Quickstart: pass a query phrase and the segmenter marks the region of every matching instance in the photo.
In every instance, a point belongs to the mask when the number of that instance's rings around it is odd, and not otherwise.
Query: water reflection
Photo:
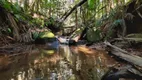
[[[0,74],[0,79],[3,80],[100,80],[102,75],[108,70],[107,66],[112,64],[115,63],[114,60],[113,60],[102,51],[93,51],[88,55],[86,51],[88,51],[87,50],[88,49],[84,50],[86,48],[80,47],[69,47],[64,45],[60,45],[60,47],[55,49],[50,47],[51,48],[47,48],[46,46],[39,45],[37,46],[32,46],[32,50],[26,51],[24,52],[27,52],[23,55],[22,55],[11,57],[6,58],[6,59],[9,64],[5,66],[7,68],[4,70],[1,69]],[[89,51],[91,51],[92,50],[88,50]]]

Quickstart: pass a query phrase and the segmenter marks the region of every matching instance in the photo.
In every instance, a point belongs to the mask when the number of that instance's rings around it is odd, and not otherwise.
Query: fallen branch
[[[116,46],[112,45],[108,42],[105,41],[105,43],[104,41],[105,45],[107,45],[115,49],[124,53],[128,54],[128,52]]]
[[[114,50],[112,50],[111,53],[116,56],[117,56],[126,61],[131,63],[140,67],[142,67],[142,58],[138,56],[125,54],[121,52]]]
[[[130,54],[127,53],[130,53],[126,51],[113,45],[112,45],[108,42],[104,42],[105,44],[113,48],[113,50],[111,50],[111,53],[116,56],[117,56],[126,61],[131,63],[140,67],[142,67],[142,58],[138,56]]]

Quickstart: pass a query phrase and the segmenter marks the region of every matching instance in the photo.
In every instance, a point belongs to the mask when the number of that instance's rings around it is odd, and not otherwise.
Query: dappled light
[[[78,51],[79,51],[87,55],[88,53],[88,55],[91,54],[96,54],[94,53],[98,52],[92,49],[90,49],[85,46],[79,46],[77,47]]]
[[[142,0],[0,0],[0,80],[141,80],[142,78],[142,28]]]

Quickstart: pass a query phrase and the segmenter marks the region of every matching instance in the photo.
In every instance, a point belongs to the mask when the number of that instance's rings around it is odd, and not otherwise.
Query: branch
[[[86,2],[88,1],[86,0],[82,0],[82,1],[75,5],[67,14],[67,12],[63,15],[66,17],[61,17],[62,22],[65,21],[66,18],[76,9],[78,9],[76,8],[80,6]]]

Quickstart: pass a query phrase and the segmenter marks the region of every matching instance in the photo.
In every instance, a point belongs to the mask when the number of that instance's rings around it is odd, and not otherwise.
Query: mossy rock
[[[55,36],[52,32],[48,31],[43,31],[45,32],[34,32],[33,34],[33,38],[34,40],[38,38],[55,38]]]
[[[43,32],[39,33],[39,38],[55,38],[55,36],[52,32],[48,31]]]
[[[36,38],[35,39],[35,43],[38,44],[46,44],[44,43],[50,42],[57,41],[56,37],[55,36],[52,32],[48,31],[44,31],[46,32],[40,32],[37,37],[37,34],[35,34]]]

